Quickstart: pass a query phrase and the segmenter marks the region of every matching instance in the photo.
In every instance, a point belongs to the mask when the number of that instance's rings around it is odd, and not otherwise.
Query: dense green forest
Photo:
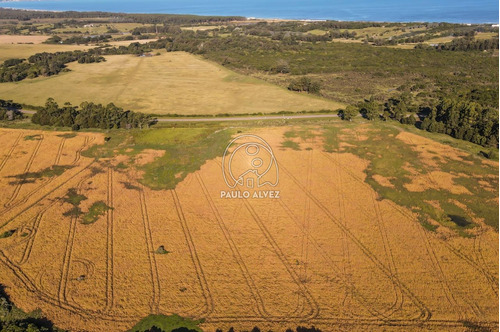
[[[423,121],[421,125],[422,129],[432,132],[444,133],[459,139],[470,141],[478,145],[496,147],[499,140],[499,114],[498,110],[482,106],[476,103],[461,99],[447,99],[440,100],[440,102]]]

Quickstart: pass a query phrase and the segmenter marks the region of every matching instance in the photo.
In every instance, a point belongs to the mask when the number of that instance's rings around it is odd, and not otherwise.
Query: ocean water
[[[28,9],[64,11],[68,10],[83,11],[101,11],[135,13],[159,13],[213,15],[238,15],[248,17],[268,18],[330,20],[358,21],[415,22],[492,23],[499,23],[499,0],[219,0],[215,1],[205,0],[49,0],[27,1],[0,1],[0,7]]]

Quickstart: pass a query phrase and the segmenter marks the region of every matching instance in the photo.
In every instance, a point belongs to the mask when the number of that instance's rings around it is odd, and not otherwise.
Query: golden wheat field
[[[271,190],[280,192],[278,199],[260,198],[238,199],[221,198],[221,191],[228,190],[221,171],[222,157],[209,160],[197,171],[188,175],[174,190],[152,190],[139,183],[141,172],[117,167],[124,156],[96,160],[80,155],[83,150],[94,144],[104,144],[104,135],[96,133],[73,134],[51,131],[0,129],[0,233],[14,231],[11,237],[0,238],[0,276],[12,301],[25,310],[39,308],[60,327],[78,331],[124,331],[150,312],[206,319],[201,328],[207,331],[232,327],[248,330],[257,325],[263,330],[280,331],[298,325],[316,326],[325,331],[384,331],[399,330],[466,331],[465,321],[498,330],[498,232],[482,224],[480,235],[475,237],[452,237],[425,230],[411,211],[386,199],[378,199],[377,193],[365,182],[367,161],[345,151],[325,152],[320,137],[302,143],[300,151],[282,147],[286,128],[256,129],[251,132],[264,138],[274,153],[279,171],[279,183]],[[72,187],[77,195],[85,195],[79,208],[87,212],[97,201],[111,207],[93,223],[85,224],[67,212],[72,206],[66,195]],[[66,167],[63,173],[47,177],[31,176],[56,166]],[[417,150],[428,151],[426,140],[421,144],[413,142]],[[162,245],[169,253],[161,256],[154,251]],[[143,156],[142,163],[159,156],[151,150],[152,157]],[[435,143],[439,147],[453,154],[452,148]],[[356,139],[363,140],[363,126]]]

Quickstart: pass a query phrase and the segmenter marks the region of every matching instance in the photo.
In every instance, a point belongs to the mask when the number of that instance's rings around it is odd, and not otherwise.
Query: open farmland
[[[33,39],[40,41],[41,37],[46,40],[48,37],[38,36],[0,36],[0,63],[6,60],[14,58],[27,58],[37,53],[50,52],[61,52],[77,50],[85,50],[91,48],[90,46],[82,45],[60,45],[36,43],[30,44],[27,40],[33,41]]]
[[[39,44],[47,40],[50,37],[44,36],[30,36],[8,35],[0,35],[0,44]]]
[[[20,100],[33,105],[43,105],[48,96],[75,104],[79,104],[84,101],[92,101],[106,104],[112,102],[121,107],[140,112],[159,114],[208,114],[231,113],[237,114],[246,113],[313,110],[330,109],[334,110],[344,105],[332,101],[308,95],[291,92],[263,81],[238,74],[193,55],[181,52],[174,52],[151,57],[140,57],[128,55],[106,56],[106,62],[84,65],[73,63],[68,66],[72,71],[49,77],[45,77],[13,83],[0,83],[0,96],[7,99]]]
[[[0,129],[0,179],[3,190],[0,194],[0,274],[13,301],[24,310],[39,308],[60,327],[78,331],[123,331],[151,312],[206,319],[202,327],[208,331],[230,328],[249,330],[254,326],[279,331],[299,325],[315,326],[325,330],[386,331],[397,330],[466,331],[469,327],[498,330],[498,222],[487,209],[498,209],[498,162],[485,161],[464,150],[437,141],[439,134],[428,138],[385,124],[331,122],[327,124],[287,127],[238,128],[241,134],[252,133],[264,138],[273,150],[279,167],[279,199],[223,199],[219,192],[228,189],[221,174],[222,152],[236,130],[219,127],[193,128],[161,128],[142,131],[110,131],[111,141],[104,143],[104,134]],[[403,156],[420,155],[401,168],[383,162],[386,138],[390,137]],[[179,180],[174,189],[150,189],[147,185],[152,172],[162,168]],[[463,214],[469,225],[453,225],[431,213],[427,205],[445,213]],[[476,199],[473,194],[482,189],[482,210],[464,209],[461,203]],[[413,204],[391,200],[391,189],[411,198]],[[200,167],[180,175],[178,167],[198,162]],[[417,195],[426,191],[433,199],[429,203]],[[176,155],[175,145],[186,147],[182,157]],[[461,169],[456,168],[458,159],[463,160]],[[205,153],[194,142],[202,142]],[[433,173],[438,166],[443,174]],[[158,254],[160,245],[167,251]],[[426,224],[419,216],[428,216]]]

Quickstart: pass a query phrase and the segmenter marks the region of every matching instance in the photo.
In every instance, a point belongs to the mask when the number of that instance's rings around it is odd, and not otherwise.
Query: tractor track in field
[[[429,235],[419,224],[417,228],[427,252],[435,271],[437,272],[443,292],[447,300],[454,309],[458,316],[462,317],[462,308],[458,303],[454,296],[449,282],[445,275],[442,267],[432,245],[430,244]],[[370,185],[364,182],[364,180],[355,175],[342,164],[331,159],[327,152],[322,152],[326,157],[344,170],[355,180],[371,190],[373,190]],[[389,200],[385,200],[410,220],[412,220],[418,223],[413,216],[405,211],[395,203]],[[435,237],[441,243],[451,251],[458,255],[459,253],[455,252],[456,249],[445,241]],[[465,301],[476,315],[481,315],[480,311],[478,308],[477,304],[472,304]],[[460,257],[466,261],[468,259]],[[430,179],[428,180],[432,181],[434,180]]]
[[[278,200],[278,202],[282,208],[295,223],[302,233],[309,237],[309,241],[336,274],[335,280],[342,283],[347,292],[353,296],[373,317],[377,318],[379,322],[384,322],[390,319],[382,313],[373,308],[371,304],[362,294],[358,292],[354,283],[350,281],[347,275],[343,272],[343,268],[338,267],[337,264],[329,254],[323,250],[321,245],[317,241],[306,229],[304,229],[301,221],[282,200]]]
[[[453,307],[458,316],[462,319],[468,318],[463,315],[463,308],[458,302],[453,293],[451,285],[443,269],[435,251],[433,246],[431,245],[428,232],[426,232],[421,226],[419,230],[424,240],[425,245],[435,269],[438,272],[441,284],[442,284],[444,289],[446,298]],[[478,318],[479,318],[483,315],[477,303],[471,303],[467,298],[462,298],[463,302],[465,302]],[[424,176],[437,188],[439,188],[439,184],[435,181],[427,167],[423,165],[424,171]],[[411,139],[408,139],[411,145],[417,146]]]
[[[306,190],[300,182],[296,179],[294,175],[281,164],[279,164],[280,169],[282,169],[305,194],[309,196],[316,206],[321,209],[328,218],[334,224],[343,232],[345,232],[348,237],[365,255],[376,267],[390,279],[392,283],[396,284],[406,296],[408,296],[421,312],[420,316],[420,320],[429,320],[431,316],[431,313],[429,309],[412,291],[397,278],[394,275],[391,270],[380,261],[375,254],[372,253],[349,229],[333,215],[329,211],[312,193]]]
[[[20,265],[22,265],[26,263],[30,257],[35,239],[36,239],[36,235],[37,233],[42,220],[47,209],[45,209],[45,210],[39,213],[35,216],[31,230],[23,255],[18,263]],[[49,207],[53,205],[52,203]]]
[[[23,271],[6,256],[4,252],[0,248],[0,263],[7,269],[23,284],[25,289],[41,300],[55,307],[79,316],[85,319],[100,319],[110,322],[118,322],[126,324],[133,324],[143,317],[138,315],[123,316],[115,315],[105,315],[97,311],[84,310],[69,304],[59,304],[57,299],[39,288]],[[463,328],[463,322],[456,320],[433,320],[422,322],[411,320],[392,320],[389,322],[381,322],[377,319],[354,319],[335,317],[318,317],[310,322],[317,324],[325,324],[343,326],[351,324],[354,326],[373,326],[378,327],[382,326],[421,327],[427,326],[441,328]],[[304,322],[303,320],[288,320],[258,317],[242,315],[235,316],[225,315],[208,317],[206,322],[213,324],[221,323],[246,322],[256,323],[277,322],[277,323],[288,322],[295,324],[300,324]],[[476,323],[488,328],[498,329],[498,321],[477,321]]]
[[[486,267],[479,261],[477,261],[473,258],[465,254],[446,241],[439,238],[435,237],[438,241],[448,248],[448,250],[474,268],[480,271],[480,272],[488,281],[492,289],[496,296],[500,295],[498,289],[499,280],[497,276],[488,271],[487,265]],[[391,201],[389,201],[391,205],[396,206],[401,213],[409,218],[414,221],[418,222],[413,216],[402,209],[396,204]],[[429,180],[435,183],[434,179],[429,177]],[[412,140],[409,140],[411,144],[415,145]]]
[[[0,213],[0,214],[5,213],[20,205],[24,203],[36,193],[49,184],[53,181],[54,177],[50,177],[52,178],[47,179],[40,184],[40,185],[24,195],[22,198],[16,201],[12,202],[9,206],[4,208]],[[54,166],[58,165],[61,157],[63,145],[64,147],[65,138],[63,138],[58,148],[58,150],[53,166]]]
[[[300,255],[303,268],[299,276],[299,280],[302,280],[303,282],[307,282],[307,271],[309,248],[309,239],[307,235],[310,231],[310,217],[311,203],[309,197],[305,196],[304,205],[304,211],[302,221],[304,228],[306,232],[302,234],[301,241],[301,253]],[[313,150],[308,151],[308,158],[306,176],[306,186],[310,191],[311,183],[311,176],[313,160]],[[301,309],[301,313],[305,308],[303,298],[297,293],[297,304]]]
[[[74,165],[79,162],[81,158],[81,154],[84,149],[88,146],[96,139],[93,135],[90,139],[87,135],[86,137],[85,135],[84,142],[80,148],[76,151],[74,160],[72,161],[71,165]]]
[[[370,197],[376,217],[375,220],[375,224],[382,240],[385,255],[387,259],[389,271],[398,279],[397,267],[395,263],[391,246],[384,223],[382,214],[374,193],[373,190],[370,190]],[[386,316],[391,316],[402,308],[404,301],[403,294],[400,288],[394,283],[393,284],[395,299],[391,306],[386,309]],[[321,154],[329,160],[329,161],[334,163],[338,166],[342,166],[340,162],[324,152]],[[365,209],[361,208],[360,210],[365,216],[371,220],[374,219],[372,215],[368,213]],[[354,177],[349,173],[348,173],[355,181],[359,183],[359,179]],[[340,174],[339,167],[336,167],[338,173]],[[341,196],[343,196],[343,192],[341,189]],[[364,182],[361,184],[366,187]],[[341,176],[339,174],[339,182]]]
[[[20,140],[24,133],[22,132],[21,132],[14,142],[13,144],[6,155],[5,156],[0,164],[0,171],[2,170],[7,162],[11,157],[13,153],[13,152],[19,143]]]
[[[41,185],[29,192],[23,197],[19,200],[13,203],[8,207],[3,209],[0,214],[4,214],[21,205],[27,202],[31,197],[51,183],[51,182],[58,177],[52,177],[46,181],[44,181]],[[70,165],[73,166],[80,160],[79,156],[82,150],[89,144],[88,137],[86,137],[84,143],[80,149],[76,152],[75,158]],[[55,161],[54,166],[58,164],[60,160],[62,152],[62,148],[61,147],[66,139],[67,138],[63,138],[63,143],[62,141]],[[91,142],[96,138],[94,138],[89,141]]]
[[[66,242],[62,265],[61,275],[59,283],[57,296],[60,304],[64,303],[68,304],[67,295],[67,286],[69,278],[71,267],[72,255],[78,219],[76,215],[71,216],[70,225]],[[81,189],[83,182],[88,178],[82,178],[76,187],[77,194]]]
[[[301,281],[299,276],[292,267],[282,250],[278,245],[276,241],[258,215],[250,203],[245,199],[243,202],[249,212],[266,239],[271,246],[274,252],[281,262],[285,268],[288,274],[297,286],[301,293],[308,303],[310,310],[307,316],[298,316],[298,318],[305,319],[313,319],[319,315],[319,307],[316,301],[309,290]]]
[[[63,137],[58,147],[58,151],[57,152],[56,157],[53,164],[54,166],[59,164],[63,149],[64,149],[64,147],[66,139],[67,138]]]
[[[388,266],[389,268],[396,278],[398,278],[398,272],[396,263],[394,257],[385,225],[378,201],[376,199],[376,192],[370,189],[370,195],[373,206],[375,211],[377,228],[378,229],[383,243],[384,251],[388,261]],[[402,309],[404,302],[404,298],[402,293],[400,289],[394,285],[394,291],[396,297],[392,306],[388,310],[389,315],[391,315],[398,311]],[[337,158],[337,161],[330,157],[326,152],[322,154],[338,165],[342,165]],[[356,140],[361,141],[359,135],[357,131],[355,131]],[[360,182],[359,179],[354,178],[354,180],[366,187],[364,182]]]
[[[45,214],[51,207],[62,200],[62,198],[58,198],[53,200],[50,204],[41,211],[37,213],[33,219],[33,223],[31,229],[23,255],[19,263],[21,265],[25,264],[31,256],[32,249],[38,233],[38,230]],[[87,169],[91,166],[89,165],[84,168],[79,172],[69,179],[68,181],[72,179],[78,175],[86,169]],[[84,179],[80,180],[79,185],[83,181],[90,177],[84,177]]]
[[[151,279],[152,287],[152,297],[151,301],[150,306],[151,313],[159,314],[159,306],[161,295],[161,285],[160,285],[158,268],[155,256],[149,217],[145,194],[143,185],[140,185],[139,195],[141,207],[141,213],[143,224],[144,233],[147,251],[147,255],[150,268]]]
[[[484,231],[483,231],[475,237],[474,238],[473,248],[476,258],[477,263],[486,269],[488,268],[485,268],[489,265],[485,258],[484,259],[482,244],[482,239],[484,236]],[[494,283],[498,286],[498,282],[495,283],[496,278],[492,278],[492,280],[488,280],[491,282],[489,283]],[[497,296],[498,296],[498,291],[494,287],[494,291]],[[498,248],[495,249],[498,250]]]
[[[9,200],[4,204],[4,208],[9,208],[13,202],[17,197],[22,187],[25,182],[27,175],[27,171],[28,173],[30,169],[43,141],[44,141],[44,136],[40,134],[40,139],[38,140],[37,141],[36,145],[23,171],[22,176],[15,188],[13,193]]]
[[[41,290],[23,271],[6,256],[4,252],[0,248],[0,263],[7,269],[23,284],[25,289],[41,300],[55,307],[77,315],[86,319],[100,319],[111,322],[117,322],[129,324],[135,323],[142,318],[140,315],[133,316],[105,315],[97,311],[83,310],[81,308],[66,304],[59,305],[57,298],[54,297]],[[431,327],[446,328],[456,327],[457,328],[463,328],[463,322],[455,320],[433,320],[422,322],[411,320],[392,320],[389,322],[382,322],[378,319],[348,319],[336,317],[318,317],[310,322],[317,324],[325,324],[343,326],[351,324],[355,326],[390,326],[413,327],[417,326],[422,327],[427,326]],[[302,319],[296,320],[266,318],[242,315],[235,316],[225,315],[208,317],[206,322],[213,324],[221,323],[246,322],[257,323],[276,322],[280,323],[285,322],[289,322],[295,324],[300,324],[304,322]],[[475,323],[498,330],[498,321],[479,321]]]
[[[376,200],[375,196],[373,192],[370,193],[372,202],[376,215],[377,227],[381,236],[384,248],[384,251],[389,263],[388,265],[389,269],[393,275],[399,279],[397,267],[395,262],[393,253],[387,233],[387,230],[384,223],[379,204]],[[392,306],[388,310],[388,315],[391,315],[398,311],[402,309],[404,300],[403,295],[400,288],[393,285],[396,297]]]
[[[175,189],[170,191],[174,204],[176,211],[190,254],[192,261],[196,271],[196,275],[198,280],[205,303],[204,309],[200,312],[192,313],[203,317],[207,317],[213,312],[214,308],[214,302],[213,297],[209,288],[206,277],[201,264],[191,233],[189,229],[188,224],[186,219],[177,193]]]
[[[422,234],[422,230],[419,226],[418,231],[422,241],[424,244],[427,252],[435,271],[437,271],[443,293],[447,299],[447,300],[457,314],[460,315],[460,311],[457,311],[458,304],[453,296],[448,280],[444,277],[443,270],[432,247],[428,241],[426,234]],[[323,155],[329,160],[334,163],[341,168],[350,175],[352,179],[373,191],[373,190],[369,184],[365,183],[362,179],[358,177],[349,170],[341,163],[333,159],[327,152],[323,152]],[[374,199],[373,194],[371,194],[372,200]],[[377,213],[381,213],[378,210]]]
[[[129,317],[125,317],[117,315],[105,315],[98,311],[86,310],[69,303],[61,303],[56,295],[54,296],[42,289],[29,277],[26,274],[20,267],[12,262],[1,249],[0,251],[0,262],[23,284],[25,289],[41,300],[55,307],[78,315],[83,318],[89,318],[100,319],[112,322],[120,322],[133,323],[140,319],[140,316]]]
[[[108,311],[112,309],[114,304],[114,211],[114,199],[113,184],[114,178],[113,174],[114,172],[112,168],[108,166],[107,182],[108,186],[107,191],[107,206],[111,208],[107,210],[106,217],[107,226],[106,257],[106,310]]]
[[[350,255],[349,241],[345,233],[341,231],[342,241],[343,263],[342,271],[345,279],[349,279],[352,274],[351,258]],[[338,168],[334,168],[337,176],[338,188],[337,194],[338,193],[339,214],[340,218],[344,221],[344,226],[347,227],[347,222],[345,219],[346,210],[345,203],[344,195],[343,194],[344,190],[342,174]],[[346,302],[349,294],[346,288],[345,295],[342,304],[342,308],[347,308]],[[352,312],[351,315],[355,315]]]
[[[88,165],[84,167],[75,174],[71,176],[66,180],[49,191],[41,197],[24,209],[8,219],[0,225],[0,229],[4,227],[21,215],[31,209],[48,196],[66,184],[80,174],[87,169],[92,165],[96,162],[95,161],[91,161]]]
[[[276,241],[251,205],[245,198],[243,202],[248,211],[255,222],[268,242],[272,246],[273,251],[284,266],[288,274],[293,281],[297,286],[301,293],[308,303],[310,307],[310,312],[305,316],[297,316],[292,318],[299,318],[308,319],[316,317],[319,315],[319,307],[316,301],[308,289],[301,280],[299,275],[297,274],[288,261],[282,250],[279,246]],[[222,166],[219,161],[214,162],[220,167]],[[297,312],[299,308],[294,311]]]
[[[210,207],[219,227],[223,233],[227,243],[230,248],[232,255],[242,274],[256,304],[257,310],[257,314],[262,317],[272,317],[266,310],[264,302],[256,285],[230,233],[218,209],[210,195],[204,182],[200,175],[196,173],[197,179],[201,187],[203,193]]]

